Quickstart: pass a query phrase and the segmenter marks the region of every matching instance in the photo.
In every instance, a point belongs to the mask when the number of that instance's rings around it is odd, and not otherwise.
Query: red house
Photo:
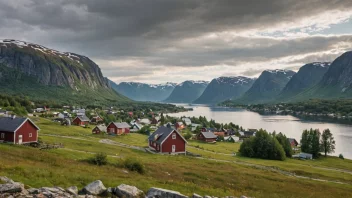
[[[151,121],[152,126],[153,125],[157,125],[158,123],[158,121],[154,116]]]
[[[217,136],[213,134],[215,133],[210,132],[202,132],[197,135],[197,140],[203,141],[206,142],[216,142]]]
[[[94,116],[91,120],[90,122],[93,123],[100,123],[104,120],[98,115],[96,116]]]
[[[107,127],[107,132],[110,134],[114,134],[119,135],[126,134],[130,133],[130,128],[131,126],[125,122],[119,123],[115,122],[111,122]]]
[[[88,125],[90,121],[88,117],[84,115],[82,116],[77,116],[72,122],[73,125],[81,126],[86,125]]]
[[[180,133],[176,130],[170,127],[161,126],[151,135],[150,135],[148,139],[149,141],[149,148],[155,151],[160,153],[177,154],[185,154],[186,152],[186,146],[187,142]]]
[[[24,144],[28,143],[37,142],[38,140],[38,132],[40,129],[28,118],[18,118],[14,117],[0,117],[0,141],[3,142],[7,142],[15,144]]]
[[[290,143],[291,147],[297,147],[298,146],[298,142],[293,138],[288,138],[288,140]]]
[[[176,122],[175,127],[177,128],[175,129],[181,130],[185,128],[184,124],[182,123],[184,122]]]

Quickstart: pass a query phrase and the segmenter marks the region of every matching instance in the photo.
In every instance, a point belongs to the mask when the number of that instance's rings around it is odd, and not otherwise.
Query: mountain
[[[213,104],[221,102],[230,99],[236,99],[242,95],[244,93],[251,87],[255,80],[250,78],[239,76],[235,77],[220,77],[212,80],[203,93],[198,99],[194,101],[194,103],[199,104]]]
[[[171,94],[165,101],[165,102],[174,103],[190,103],[197,99],[204,91],[209,83],[210,82],[204,81],[186,81],[177,85],[174,89]]]
[[[174,89],[176,85],[176,83],[156,84],[149,84],[133,82],[122,82],[118,84],[114,83],[115,82],[110,82],[110,85],[111,83],[113,89],[119,93],[120,93],[129,98],[138,101],[162,101],[166,99],[171,93]]]
[[[235,101],[235,102],[245,104],[251,104],[271,102],[271,101],[275,100],[280,93],[284,88],[291,78],[295,73],[294,71],[288,70],[280,70],[276,69],[278,70],[267,70],[263,71],[259,77],[254,83],[252,86],[242,97]]]
[[[119,94],[112,90],[107,81],[103,76],[99,67],[91,60],[88,57],[68,52],[61,52],[39,45],[10,39],[0,40],[0,92],[8,94],[19,94],[24,95],[36,100],[52,100],[60,103],[75,104],[82,104],[99,105],[108,103],[112,103],[130,101],[129,99]]]
[[[323,77],[324,75],[328,70],[331,63],[329,62],[313,62],[315,63],[310,63],[305,65],[301,67],[297,73],[293,75],[289,82],[287,84],[278,97],[279,102],[280,101],[289,101],[294,99],[295,95],[299,94],[304,91],[312,87],[318,83]]]
[[[299,95],[300,100],[311,98],[329,99],[344,98],[352,98],[352,51],[348,51],[350,52],[346,52],[334,60],[331,64],[329,68],[319,83],[315,86]]]

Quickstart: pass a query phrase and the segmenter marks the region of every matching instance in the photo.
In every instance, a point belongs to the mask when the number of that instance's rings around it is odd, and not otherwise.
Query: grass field
[[[113,187],[122,183],[134,185],[145,191],[152,187],[168,188],[189,195],[195,192],[202,195],[225,196],[232,195],[236,196],[245,195],[255,197],[350,197],[352,190],[352,175],[345,171],[352,171],[352,161],[329,157],[311,161],[305,161],[289,159],[284,162],[246,158],[230,155],[239,148],[239,144],[227,143],[206,144],[194,141],[189,142],[188,150],[202,155],[205,159],[183,156],[155,155],[136,150],[113,145],[99,143],[100,139],[109,139],[114,141],[141,147],[147,146],[146,136],[139,134],[131,134],[124,136],[114,137],[90,134],[92,130],[74,126],[65,127],[47,120],[36,118],[35,122],[41,128],[40,136],[43,141],[49,143],[63,143],[66,148],[53,150],[43,150],[17,145],[0,144],[0,174],[34,187],[49,186],[58,186],[67,187],[75,184],[80,188],[93,181],[99,179],[107,186]],[[343,182],[347,184],[316,181],[289,176],[270,170],[242,164],[236,162],[255,164],[287,171],[304,176]],[[132,158],[137,160],[145,166],[145,174],[140,174],[133,172],[126,173],[120,165],[122,159]],[[108,154],[109,164],[104,166],[98,166],[90,164],[85,160],[100,152]],[[221,163],[213,160],[227,160]],[[60,135],[66,137],[57,137],[52,135]],[[194,148],[198,145],[201,149]],[[344,170],[337,171],[336,168]]]

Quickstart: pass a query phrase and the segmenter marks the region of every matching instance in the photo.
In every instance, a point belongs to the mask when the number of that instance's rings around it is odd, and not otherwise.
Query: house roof
[[[153,141],[154,141],[159,144],[160,144],[174,131],[176,131],[182,138],[185,142],[187,142],[179,132],[173,128],[169,127],[161,126],[155,132],[149,136],[148,140]]]
[[[135,126],[139,129],[141,129],[143,126],[137,123],[133,123],[132,126]]]
[[[104,125],[98,125],[94,128],[97,128],[101,131],[106,132],[107,131],[107,127]]]
[[[287,138],[291,145],[292,143],[297,144],[299,143],[293,138]]]
[[[192,124],[191,120],[189,119],[191,118],[182,118],[182,120],[187,124],[185,125],[189,125]]]
[[[83,115],[75,117],[78,118],[82,121],[90,121],[90,120],[86,115]]]
[[[118,128],[130,128],[130,125],[128,123],[124,122],[119,122],[121,123],[114,122],[114,125]]]
[[[211,132],[201,132],[202,134],[206,139],[216,138],[218,137]]]
[[[17,118],[7,117],[0,117],[0,131],[9,132],[15,132],[28,120],[30,122],[39,130],[39,126],[38,128],[30,119],[26,118],[16,117]]]

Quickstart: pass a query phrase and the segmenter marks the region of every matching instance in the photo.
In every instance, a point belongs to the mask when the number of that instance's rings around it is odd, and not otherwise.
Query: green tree
[[[276,138],[283,148],[285,152],[286,156],[287,157],[291,157],[293,152],[292,149],[291,145],[286,136],[280,132],[279,134],[278,132],[278,134],[274,136]]]
[[[315,158],[319,156],[320,148],[320,133],[318,129],[315,130],[311,129],[308,131],[309,130],[304,130],[302,134],[301,143],[301,151],[304,152],[312,154]]]
[[[325,129],[322,134],[320,143],[321,151],[325,153],[325,157],[327,157],[327,153],[331,153],[334,152],[335,148],[335,141],[333,136],[329,129]]]

